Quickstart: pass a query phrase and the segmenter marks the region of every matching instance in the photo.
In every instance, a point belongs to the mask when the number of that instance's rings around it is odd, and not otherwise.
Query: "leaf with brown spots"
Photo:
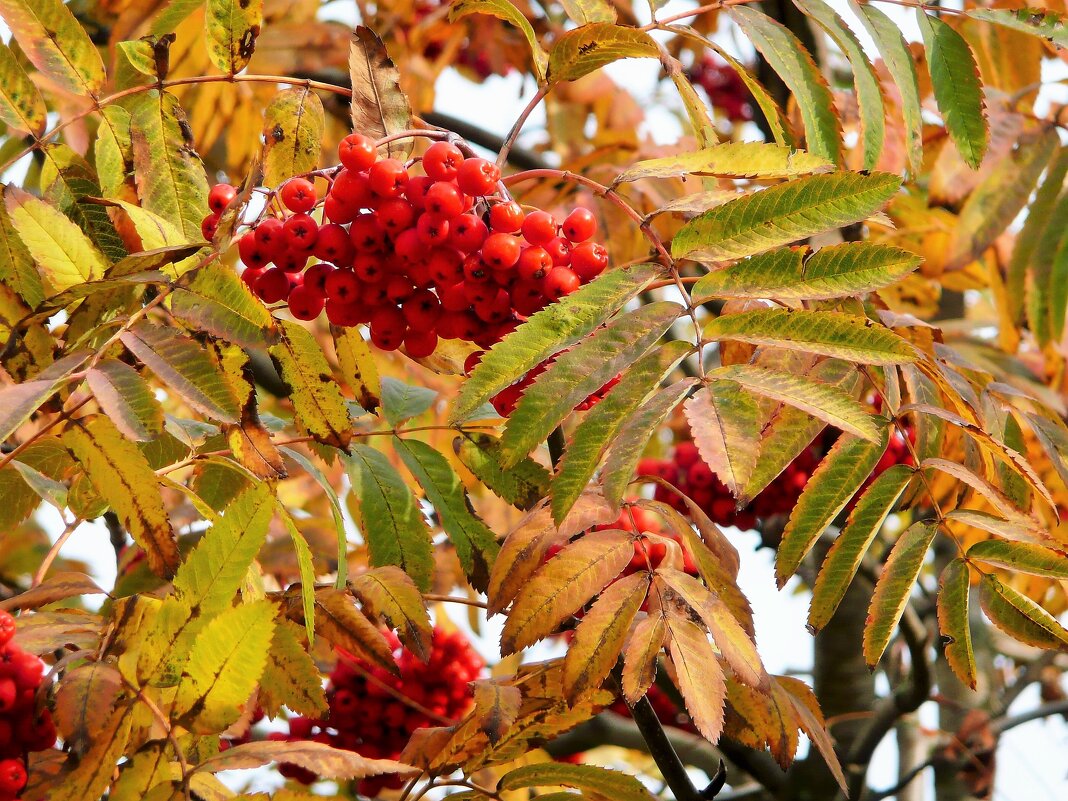
[[[485,734],[491,744],[496,744],[513,724],[519,712],[522,696],[519,688],[494,681],[479,681],[474,684],[474,704],[473,715],[478,724],[479,729]]]
[[[265,186],[276,187],[287,178],[314,170],[320,160],[325,124],[325,110],[319,97],[308,87],[281,90],[264,112],[264,154],[263,165]]]

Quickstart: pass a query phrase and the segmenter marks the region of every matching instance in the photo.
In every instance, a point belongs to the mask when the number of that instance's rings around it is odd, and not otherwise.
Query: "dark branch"
[[[995,720],[991,724],[992,731],[997,735],[1029,722],[1060,714],[1068,715],[1068,698],[1039,706],[1027,712],[1012,716],[1005,716]]]
[[[911,676],[907,682],[877,704],[871,719],[848,756],[847,766],[850,770],[850,798],[860,798],[864,787],[867,766],[880,742],[892,729],[899,718],[916,710],[930,696],[932,680],[926,652],[928,632],[916,612],[910,607],[906,607],[899,629],[909,650],[911,662]]]

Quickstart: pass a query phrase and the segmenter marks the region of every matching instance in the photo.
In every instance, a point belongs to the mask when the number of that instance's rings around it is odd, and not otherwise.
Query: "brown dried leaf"
[[[349,67],[352,89],[351,115],[354,131],[377,139],[411,128],[411,110],[408,100],[399,87],[400,74],[387,52],[382,40],[367,27],[357,26],[351,41]],[[407,139],[386,144],[379,151],[393,158],[406,159],[412,151],[412,139]]]

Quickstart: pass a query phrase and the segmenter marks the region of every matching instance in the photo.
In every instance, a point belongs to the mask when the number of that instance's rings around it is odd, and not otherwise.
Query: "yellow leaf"
[[[566,547],[539,569],[517,595],[501,635],[501,651],[506,655],[530,645],[555,631],[563,621],[580,609],[624,569],[633,555],[632,537],[626,531],[592,531]]]
[[[666,614],[666,624],[668,632],[668,650],[675,673],[674,679],[684,699],[687,712],[702,735],[712,743],[716,743],[722,731],[726,691],[723,672],[704,630],[688,619],[670,611]]]
[[[634,704],[645,694],[652,685],[656,673],[657,657],[667,637],[667,630],[664,615],[657,613],[644,618],[636,625],[625,651],[622,678],[623,695],[629,704]]]

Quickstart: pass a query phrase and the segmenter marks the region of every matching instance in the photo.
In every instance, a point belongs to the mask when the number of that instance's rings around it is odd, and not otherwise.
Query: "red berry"
[[[438,337],[434,330],[420,330],[410,329],[404,337],[404,345],[408,355],[416,359],[429,357],[436,349],[438,342]]]
[[[505,233],[492,233],[487,238],[480,251],[482,260],[494,270],[506,270],[512,268],[519,259],[521,250],[520,240],[516,237]]]
[[[394,240],[394,254],[406,265],[413,265],[423,258],[426,248],[419,238],[418,234],[415,229],[410,228],[399,233]]]
[[[378,221],[382,228],[391,234],[396,235],[402,231],[411,227],[415,219],[415,212],[411,203],[400,197],[389,199],[380,204],[377,211]]]
[[[360,280],[370,283],[375,283],[385,278],[385,267],[384,263],[380,257],[374,254],[368,253],[364,253],[356,256],[353,262],[353,269]]]
[[[460,281],[456,283],[445,287],[439,290],[440,303],[445,312],[462,312],[467,310],[471,305],[466,294],[466,282]]]
[[[525,217],[522,224],[522,233],[525,239],[532,245],[544,245],[557,236],[557,223],[554,217],[546,211],[537,210],[532,212]]]
[[[536,246],[524,248],[520,255],[517,265],[517,273],[521,279],[530,281],[542,279],[554,266],[552,259],[544,249]]]
[[[581,286],[581,281],[575,273],[566,267],[554,267],[546,276],[543,283],[543,294],[551,301],[558,300],[576,290]]]
[[[15,707],[18,697],[18,688],[14,679],[9,677],[0,678],[0,714],[9,712]]]
[[[556,266],[566,266],[570,264],[571,260],[571,247],[569,241],[562,237],[556,237],[541,245],[549,254]]]
[[[440,140],[431,145],[424,154],[422,160],[423,168],[429,178],[435,181],[451,180],[455,178],[460,167],[464,160],[463,154],[455,145]]]
[[[18,759],[5,759],[0,761],[0,794],[6,795],[13,799],[25,787],[28,777],[22,761]]]
[[[290,210],[299,214],[307,212],[314,208],[318,199],[315,188],[311,181],[301,177],[291,179],[284,184],[279,192],[279,196],[283,204]]]
[[[377,161],[377,148],[373,139],[358,133],[348,134],[339,144],[338,151],[339,160],[345,168],[356,171],[367,170]]]
[[[414,284],[408,277],[400,275],[392,275],[386,281],[387,298],[394,303],[401,303],[411,297],[415,290]]]
[[[562,224],[561,229],[565,237],[573,243],[580,243],[590,239],[597,231],[597,220],[591,211],[585,208],[577,208],[569,214]]]
[[[434,181],[426,176],[416,176],[410,177],[404,191],[404,196],[412,205],[417,211],[422,211],[425,207],[426,196]]]
[[[352,327],[364,321],[365,309],[359,302],[347,302],[334,299],[327,299],[325,306],[327,317],[331,324],[342,327]]]
[[[287,245],[283,221],[275,217],[267,217],[258,223],[253,230],[253,237],[256,245],[266,253],[272,261]]]
[[[609,263],[608,251],[599,243],[587,242],[576,246],[571,253],[571,268],[579,277],[583,283],[591,281],[603,272]]]
[[[317,222],[309,215],[301,213],[292,215],[284,224],[284,229],[286,241],[289,247],[307,252],[311,251],[317,241],[319,228]]]
[[[323,310],[325,301],[324,295],[316,289],[305,284],[293,289],[290,293],[288,300],[290,311],[296,319],[307,321],[316,319]]]
[[[205,240],[213,241],[218,225],[220,217],[218,213],[213,213],[204,217],[201,224],[201,232]]]
[[[16,629],[16,622],[14,617],[7,612],[0,610],[0,646],[6,645],[14,636]]]
[[[237,189],[231,185],[226,183],[221,183],[213,186],[209,192],[208,199],[208,206],[211,211],[217,214],[221,213],[237,195]]]
[[[381,350],[396,350],[403,342],[408,329],[402,312],[395,306],[383,306],[372,313],[370,319],[370,333],[372,343]]]
[[[311,287],[320,293],[325,295],[325,285],[328,278],[334,271],[335,268],[331,265],[326,263],[317,263],[307,268],[304,274],[304,286]]]
[[[352,242],[358,252],[378,252],[384,249],[388,239],[385,231],[380,224],[376,212],[359,214],[353,221],[349,229]]]
[[[450,232],[449,243],[453,246],[466,253],[470,253],[480,248],[489,233],[488,228],[484,222],[473,214],[464,214],[454,218],[450,222]]]
[[[521,206],[513,200],[493,205],[490,210],[490,225],[495,232],[508,233],[514,233],[519,231],[523,224],[525,216]]]
[[[335,177],[330,189],[329,196],[336,199],[340,203],[356,212],[361,208],[367,207],[371,203],[373,196],[367,175],[362,172],[352,171],[343,169]]]
[[[461,190],[466,194],[472,196],[482,196],[492,194],[501,176],[500,169],[493,163],[481,158],[472,158],[464,161],[459,167],[457,174],[457,182]]]
[[[265,270],[257,280],[255,286],[256,294],[266,303],[275,303],[284,300],[288,297],[291,288],[288,275],[284,270],[276,267]]]
[[[407,324],[413,329],[424,331],[432,329],[436,324],[442,313],[441,304],[436,295],[431,291],[425,289],[416,291],[402,304],[402,313]]]
[[[265,267],[248,267],[241,274],[241,278],[249,288],[251,290],[255,291],[255,284],[258,279],[266,269]]]
[[[354,302],[358,299],[360,288],[360,282],[355,273],[349,270],[339,270],[332,271],[325,279],[324,284],[325,296],[330,299],[344,303]]]
[[[425,212],[419,219],[416,225],[416,230],[421,242],[427,245],[441,245],[447,243],[450,233],[450,221]]]
[[[461,214],[464,209],[464,199],[460,191],[454,183],[445,181],[438,181],[431,185],[425,196],[424,203],[426,211],[445,219],[451,219]]]
[[[408,173],[403,163],[397,159],[388,158],[376,162],[368,171],[368,180],[371,190],[377,195],[384,198],[401,196],[408,181]]]
[[[338,266],[345,266],[351,263],[355,254],[355,250],[348,231],[338,223],[324,225],[319,228],[313,251],[315,257]]]
[[[464,275],[463,270],[464,259],[459,252],[450,248],[443,248],[439,247],[432,250],[426,260],[426,265],[429,277],[440,286],[446,286],[462,279]]]

